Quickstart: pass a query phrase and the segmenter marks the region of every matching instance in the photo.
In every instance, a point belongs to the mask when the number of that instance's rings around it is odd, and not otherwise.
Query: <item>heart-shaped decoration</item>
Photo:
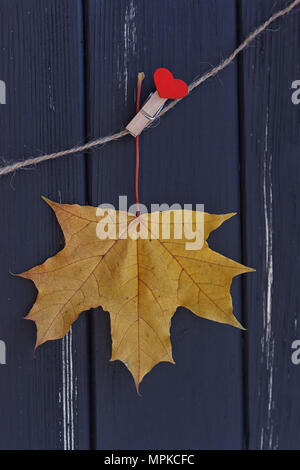
[[[174,78],[172,74],[168,69],[164,68],[158,68],[154,73],[154,80],[158,93],[161,98],[174,99],[179,99],[185,97],[188,93],[188,87],[186,83],[182,80]]]

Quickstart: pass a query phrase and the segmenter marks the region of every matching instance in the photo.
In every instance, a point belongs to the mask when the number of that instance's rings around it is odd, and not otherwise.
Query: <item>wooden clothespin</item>
[[[167,98],[161,98],[157,91],[151,94],[149,98],[143,106],[142,108],[131,121],[126,128],[130,133],[133,137],[137,137],[148,125],[156,119],[163,108]]]
[[[126,128],[134,138],[135,137],[139,136],[144,129],[152,122],[157,119],[165,104],[168,99],[178,99],[182,98],[188,94],[188,87],[184,81],[174,78],[171,72],[167,69],[163,68],[158,68],[154,74],[154,79],[157,90],[151,95],[145,103],[142,108],[130,122]]]

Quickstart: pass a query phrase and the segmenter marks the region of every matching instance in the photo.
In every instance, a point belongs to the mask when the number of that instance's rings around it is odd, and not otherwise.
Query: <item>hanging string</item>
[[[136,215],[138,218],[140,214],[139,205],[139,136],[137,136],[136,139],[136,165],[135,184],[136,206],[137,210],[136,211]],[[137,86],[137,90],[136,111],[137,114],[140,110],[140,103],[141,93],[142,83],[145,77],[144,73],[140,73],[138,75]]]
[[[300,0],[295,0],[283,9],[274,14],[260,26],[251,33],[230,56],[223,61],[217,66],[213,68],[198,79],[192,82],[189,86],[189,92],[190,92],[210,78],[214,77],[233,62],[238,54],[248,47],[248,45],[272,24],[276,20],[286,15],[296,8],[300,4]],[[35,157],[9,165],[5,166],[0,169],[0,176],[9,174],[21,169],[32,165],[36,165],[42,162],[77,153],[86,151],[90,149],[95,148],[106,143],[117,140],[129,134],[128,130],[124,130],[109,136],[99,138],[83,145],[77,146],[64,150],[58,152]],[[173,100],[164,108],[160,114],[160,116],[164,115],[175,106],[180,100]]]

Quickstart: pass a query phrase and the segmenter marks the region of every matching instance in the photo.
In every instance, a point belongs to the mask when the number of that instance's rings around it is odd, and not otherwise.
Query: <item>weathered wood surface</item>
[[[300,43],[300,15],[299,10],[273,25],[271,31],[264,34],[256,41],[256,47],[250,47],[243,56],[240,71],[241,99],[240,106],[241,128],[241,159],[243,163],[242,180],[245,261],[257,269],[257,273],[245,280],[245,297],[248,333],[247,338],[248,360],[248,436],[250,449],[300,449],[300,408],[299,404],[300,368],[291,363],[292,342],[300,337],[299,324],[299,280],[300,260],[299,251],[300,217],[299,209],[300,167],[299,153],[300,135],[299,121],[300,109],[292,103],[292,84],[300,75],[299,47]],[[287,1],[272,1],[254,2],[243,0],[240,4],[239,21],[242,38],[272,12],[286,5]]]
[[[122,449],[147,448],[241,448],[243,439],[242,348],[240,331],[201,320],[186,310],[179,309],[172,322],[171,337],[176,366],[165,364],[158,365],[144,380],[141,386],[142,399],[135,394],[133,381],[123,363],[108,363],[111,352],[109,333],[109,316],[98,309],[92,317],[95,416],[94,421],[94,445],[98,448]],[[135,93],[137,73],[143,70],[146,76],[143,86],[144,99],[153,89],[153,71],[160,66],[169,67],[176,76],[189,82],[236,46],[235,3],[221,0],[214,2],[191,1],[187,10],[181,0],[160,2],[137,1],[126,2],[89,2],[86,14],[87,46],[87,132],[90,138],[106,134],[128,123],[135,111]],[[236,63],[222,75],[222,85],[218,79],[212,80],[161,120],[159,126],[144,133],[141,138],[141,168],[140,189],[141,202],[148,206],[152,203],[204,203],[207,211],[228,212],[239,211],[239,182],[237,68]],[[88,157],[89,202],[95,205],[106,202],[117,205],[119,195],[128,195],[129,206],[134,202],[135,141],[131,136],[91,153]],[[241,257],[240,221],[238,216],[212,237],[212,245],[221,252],[236,259]],[[235,279],[234,286],[235,310],[241,319],[241,283]]]
[[[118,206],[118,195],[128,195],[128,205],[134,203],[135,144],[130,136],[83,155],[63,158],[0,180],[0,283],[0,337],[7,345],[7,364],[0,367],[0,448],[194,449],[300,448],[298,395],[300,372],[291,362],[291,344],[299,335],[299,174],[299,108],[291,103],[291,82],[299,78],[299,13],[295,12],[266,32],[233,64],[217,77],[208,81],[163,118],[155,129],[149,129],[141,136],[141,202],[149,206],[153,203],[204,203],[207,212],[236,212],[240,213],[211,236],[210,245],[219,252],[256,268],[258,272],[234,281],[232,290],[235,313],[248,329],[247,333],[200,319],[184,309],[179,309],[172,320],[171,337],[176,366],[161,364],[146,376],[141,386],[142,398],[137,396],[132,378],[121,362],[109,363],[111,348],[109,315],[100,309],[82,314],[65,340],[47,343],[34,354],[35,326],[23,320],[37,293],[30,282],[11,276],[9,272],[21,272],[55,254],[63,245],[62,235],[50,210],[40,199],[41,193],[58,201],[97,205],[107,202]],[[259,0],[164,0],[40,0],[0,0],[0,78],[7,84],[7,105],[0,105],[0,155],[7,160],[16,160],[64,148],[116,131],[126,126],[134,114],[137,72],[144,71],[143,100],[153,89],[153,71],[160,66],[168,67],[179,77],[189,82],[228,55],[246,35],[287,1]]]
[[[7,365],[0,365],[0,448],[32,449],[89,447],[89,361],[86,314],[82,316],[70,335],[62,341],[48,343],[34,354],[35,328],[34,323],[22,320],[37,295],[33,283],[11,276],[9,272],[18,273],[44,261],[48,257],[54,255],[63,245],[63,237],[50,210],[41,199],[41,194],[56,200],[85,203],[86,197],[85,162],[81,155],[42,165],[2,179],[0,183],[1,270],[0,275],[1,290],[0,305],[0,338],[5,341],[7,348]],[[37,1],[0,0],[0,34],[1,78],[7,83],[7,104],[0,107],[0,126],[1,130],[0,153],[6,160],[15,160],[70,146],[84,139],[84,125],[82,27],[81,5],[79,1]]]

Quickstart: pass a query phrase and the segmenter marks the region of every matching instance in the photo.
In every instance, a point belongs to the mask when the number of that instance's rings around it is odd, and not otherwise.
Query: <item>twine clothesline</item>
[[[217,66],[213,68],[199,78],[193,81],[189,86],[189,93],[210,78],[215,76],[233,62],[238,54],[244,50],[252,41],[270,26],[277,19],[286,15],[292,11],[296,6],[300,5],[300,0],[295,0],[285,8],[279,11],[274,14],[260,26],[253,31],[230,55]],[[83,145],[71,147],[72,148],[28,159],[0,168],[0,176],[3,176],[29,166],[38,164],[45,161],[55,159],[60,157],[85,151],[115,140],[117,140],[129,134],[127,130],[120,131],[120,132],[93,140]],[[164,115],[175,106],[181,99],[171,101],[161,112],[160,116]]]

